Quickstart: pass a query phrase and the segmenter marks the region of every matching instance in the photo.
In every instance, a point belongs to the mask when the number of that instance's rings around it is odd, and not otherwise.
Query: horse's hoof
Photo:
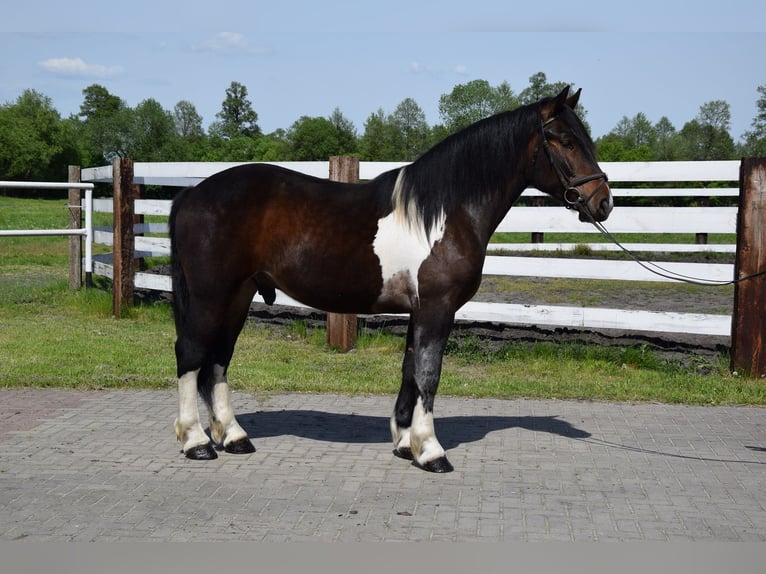
[[[393,454],[398,457],[407,460],[414,460],[414,457],[412,451],[409,447],[405,447],[401,448],[396,448],[393,450]]]
[[[443,473],[452,472],[454,468],[445,456],[441,457],[425,463],[419,466],[424,470],[429,472],[438,473]]]
[[[224,450],[228,453],[235,454],[248,454],[257,451],[249,439],[250,438],[244,437],[244,438],[234,441],[224,446]]]
[[[218,455],[213,447],[209,442],[208,444],[199,445],[188,450],[189,451],[183,451],[186,457],[193,460],[212,460],[216,459]]]

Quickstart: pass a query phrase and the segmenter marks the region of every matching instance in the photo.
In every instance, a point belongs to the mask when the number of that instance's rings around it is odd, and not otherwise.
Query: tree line
[[[94,166],[108,163],[115,157],[129,157],[137,161],[278,161],[326,160],[333,155],[354,155],[366,161],[410,161],[448,135],[490,115],[515,108],[558,93],[567,83],[549,82],[542,71],[529,78],[529,85],[517,94],[506,81],[496,86],[482,79],[459,84],[438,99],[440,123],[429,127],[423,109],[411,98],[406,98],[389,114],[381,108],[369,115],[360,133],[338,107],[327,117],[300,116],[290,127],[264,135],[258,124],[258,117],[245,85],[233,81],[227,89],[220,109],[206,131],[193,102],[181,100],[169,111],[151,97],[133,107],[101,85],[93,84],[84,89],[79,113],[63,119],[49,97],[29,88],[14,101],[0,105],[0,179],[64,181],[68,165]],[[717,100],[702,104],[697,115],[678,129],[664,116],[654,123],[642,113],[622,118],[613,130],[595,141],[600,161],[715,160],[766,155],[766,85],[759,86],[755,119],[741,141],[735,142],[730,134],[731,113],[728,102]],[[587,125],[587,111],[581,108],[577,110]]]

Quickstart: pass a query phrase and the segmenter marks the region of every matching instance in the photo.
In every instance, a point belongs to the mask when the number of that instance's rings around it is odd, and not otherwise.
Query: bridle
[[[621,244],[605,227],[602,223],[595,220],[587,206],[589,201],[608,181],[607,174],[600,172],[577,178],[569,178],[554,157],[545,134],[545,127],[555,121],[555,116],[545,121],[540,120],[540,138],[536,147],[532,161],[532,169],[536,166],[537,159],[541,145],[551,165],[558,177],[564,189],[563,199],[567,209],[574,209],[582,214],[608,239],[616,245],[642,267],[655,274],[668,279],[693,284],[707,286],[728,286],[749,280],[766,274],[765,270],[729,281],[718,281],[684,275],[661,266],[654,262],[644,260]],[[602,180],[592,193],[586,196],[578,187],[585,183],[601,179]]]
[[[574,209],[593,219],[587,206],[590,199],[609,181],[607,176],[603,171],[577,178],[568,177],[560,164],[553,155],[546,134],[545,127],[558,118],[554,116],[544,121],[540,120],[540,136],[533,160],[533,167],[536,162],[539,149],[541,145],[551,165],[563,187],[563,200],[567,209]],[[585,195],[580,188],[581,185],[596,180],[603,180],[590,194]]]

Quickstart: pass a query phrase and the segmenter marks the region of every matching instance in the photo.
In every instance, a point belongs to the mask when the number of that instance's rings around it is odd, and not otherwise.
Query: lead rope
[[[587,207],[583,210],[592,225],[605,237],[617,246],[639,265],[648,271],[659,276],[669,279],[702,286],[715,286],[720,287],[732,285],[764,275],[766,275],[766,270],[762,271],[737,279],[733,279],[729,281],[718,281],[681,274],[663,267],[653,262],[643,260],[637,255],[628,249],[617,240],[612,233],[608,231],[602,223],[595,221]]]

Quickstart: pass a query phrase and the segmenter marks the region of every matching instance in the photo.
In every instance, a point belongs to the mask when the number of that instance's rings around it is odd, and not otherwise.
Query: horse
[[[216,459],[216,449],[235,454],[255,452],[255,448],[233,413],[227,376],[233,350],[255,295],[259,293],[267,305],[273,304],[277,289],[312,308],[335,313],[376,314],[409,313],[400,389],[390,421],[394,455],[410,460],[422,470],[440,473],[454,470],[434,431],[434,401],[440,377],[444,350],[458,309],[478,291],[489,237],[524,190],[533,186],[578,212],[581,222],[605,221],[614,205],[607,177],[596,162],[593,142],[574,110],[582,90],[570,95],[568,86],[559,95],[478,121],[438,143],[412,163],[359,184],[338,183],[267,164],[245,164],[224,170],[176,194],[170,214],[171,250],[179,408],[174,427],[186,458]],[[210,439],[201,425],[197,401],[198,392],[208,409]]]

